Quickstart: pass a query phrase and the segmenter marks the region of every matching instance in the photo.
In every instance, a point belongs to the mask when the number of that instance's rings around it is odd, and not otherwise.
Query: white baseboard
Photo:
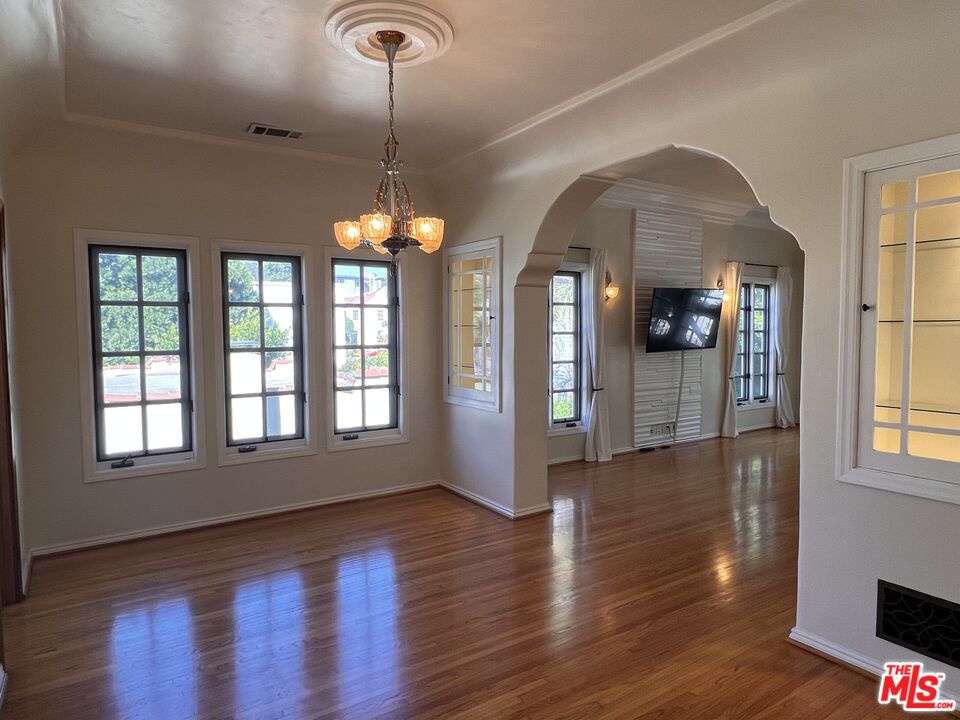
[[[465,499],[512,520],[552,510],[552,506],[549,502],[514,510],[483,496],[454,484],[442,480],[439,485],[443,488]]]
[[[789,639],[795,643],[827,656],[847,665],[852,666],[879,678],[883,673],[883,663],[879,662],[831,642],[819,636],[794,627],[789,634]],[[941,687],[941,697],[946,700],[954,700],[960,707],[960,694]],[[904,660],[909,658],[897,656],[892,656],[889,660]]]
[[[47,555],[165,534],[278,514],[298,510],[364,499],[386,496],[439,486],[440,481],[428,481],[420,483],[414,483],[377,490],[354,493],[284,505],[261,510],[221,515],[198,520],[153,527],[141,530],[109,534],[72,542],[51,544],[33,548],[30,552],[30,559]]]
[[[584,460],[583,453],[578,455],[568,456],[564,457],[556,458],[548,460],[547,465],[550,466],[580,461]]]
[[[631,446],[612,450],[612,455],[615,456],[639,451],[643,449],[658,448],[668,443],[670,446],[702,441],[719,437],[720,433],[710,433],[691,438],[684,439],[672,442],[668,439],[660,443],[642,446]],[[547,466],[579,461],[584,461],[584,457],[581,455],[550,459]]]
[[[33,563],[33,553],[29,550],[25,552],[22,551],[21,566],[22,575],[21,576],[22,592],[25,597],[29,592],[29,587],[31,578]]]
[[[518,519],[529,516],[548,512],[552,512],[552,503],[548,502],[521,508],[513,512],[513,519]]]

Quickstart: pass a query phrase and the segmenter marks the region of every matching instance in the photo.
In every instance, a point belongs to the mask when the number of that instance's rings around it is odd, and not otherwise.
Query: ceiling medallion
[[[362,246],[369,247],[382,254],[388,253],[394,257],[407,248],[418,247],[425,253],[431,253],[440,248],[444,233],[444,222],[441,218],[416,216],[412,198],[401,176],[402,163],[398,155],[399,146],[394,129],[394,67],[402,48],[426,47],[415,43],[400,29],[387,28],[376,30],[373,41],[384,57],[388,68],[388,135],[384,145],[384,157],[381,161],[384,172],[376,193],[373,212],[359,216],[359,220],[346,220],[334,223],[334,234],[339,245],[349,250]],[[414,5],[414,3],[378,3],[358,2],[350,4],[333,13],[337,16],[359,5]],[[332,21],[327,21],[328,34]]]
[[[377,38],[377,32],[387,30],[399,31],[404,37],[395,54],[395,65],[413,65],[426,62],[445,53],[454,40],[453,28],[449,20],[438,12],[418,3],[405,0],[356,0],[336,8],[326,20],[325,31],[330,42],[339,49],[364,62],[381,65],[385,63],[383,45]]]

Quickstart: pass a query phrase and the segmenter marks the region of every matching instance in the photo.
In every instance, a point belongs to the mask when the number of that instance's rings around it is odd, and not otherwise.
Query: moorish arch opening
[[[768,429],[791,430],[799,424],[804,255],[795,237],[775,222],[746,177],[727,159],[696,147],[671,146],[582,175],[557,198],[540,225],[528,263],[517,284],[543,284],[547,292],[547,349],[526,347],[530,364],[542,357],[547,403],[539,403],[547,425],[546,459],[548,467],[579,460],[602,461],[636,452],[639,471],[646,453],[715,438],[727,438],[720,447],[729,449],[742,434]],[[517,318],[517,348],[533,344],[523,325],[539,320]]]

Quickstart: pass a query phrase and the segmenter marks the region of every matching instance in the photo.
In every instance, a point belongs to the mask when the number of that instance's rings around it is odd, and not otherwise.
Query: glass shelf
[[[909,408],[911,412],[921,412],[941,414],[954,415],[960,416],[960,410],[956,409],[940,409],[929,406],[919,406],[913,405]],[[877,403],[876,407],[887,409],[900,410],[901,406],[895,403],[884,403]]]
[[[960,247],[960,237],[945,237],[943,238],[939,238],[920,240],[915,241],[915,245],[927,245],[935,243],[956,243],[955,247]],[[891,243],[883,244],[879,247],[883,249],[889,248],[906,247],[906,242],[898,242],[896,243]],[[947,245],[948,248],[953,247],[952,245]]]
[[[960,323],[960,319],[915,319],[911,322],[915,324],[955,324]],[[878,322],[883,323],[903,323],[903,319],[879,319]]]

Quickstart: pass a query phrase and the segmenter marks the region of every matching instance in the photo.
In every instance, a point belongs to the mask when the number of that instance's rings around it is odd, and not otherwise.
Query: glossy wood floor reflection
[[[622,456],[607,465],[565,465],[550,470],[554,513],[513,523],[439,489],[318,509],[38,560],[30,598],[4,612],[11,683],[3,717],[84,720],[275,718],[794,718],[843,720],[901,716],[875,705],[875,682],[793,647],[784,641],[794,619],[798,497],[798,435],[765,430],[733,441],[716,440],[648,454]]]

